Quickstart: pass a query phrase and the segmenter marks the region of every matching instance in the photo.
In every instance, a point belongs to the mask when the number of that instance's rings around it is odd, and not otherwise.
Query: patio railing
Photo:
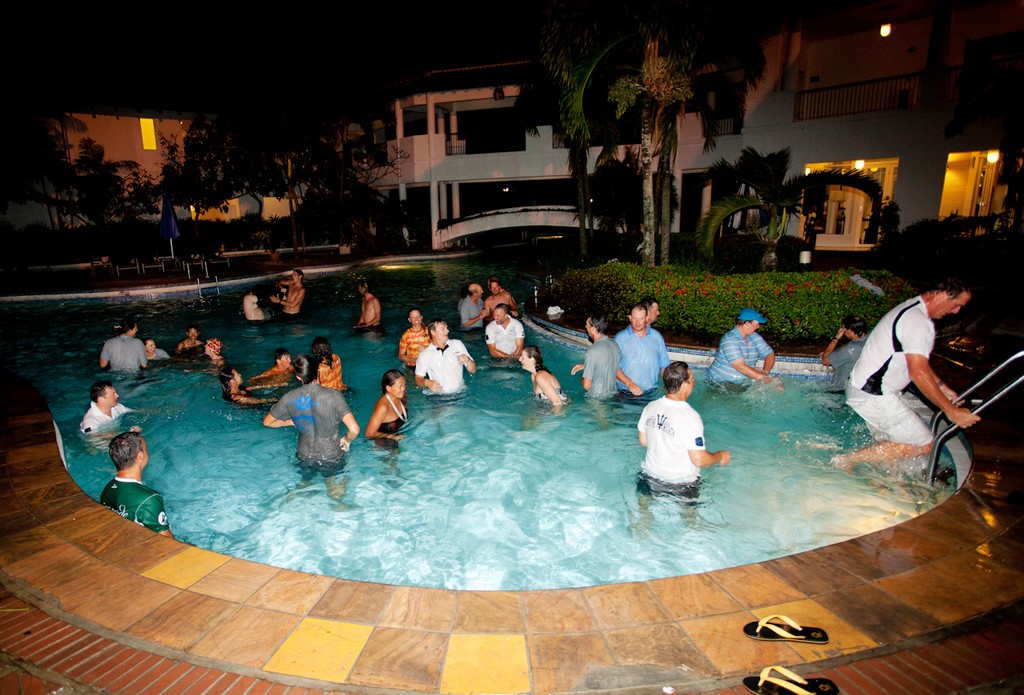
[[[915,107],[919,103],[921,78],[920,73],[800,91],[796,93],[794,109],[794,121],[799,121],[839,116],[857,113],[890,110],[904,110]]]

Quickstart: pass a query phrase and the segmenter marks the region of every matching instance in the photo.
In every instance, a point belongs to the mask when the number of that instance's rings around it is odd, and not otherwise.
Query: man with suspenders
[[[883,462],[930,454],[933,438],[927,423],[903,400],[902,391],[913,382],[924,396],[954,424],[967,429],[981,418],[955,402],[956,394],[934,372],[929,362],[935,334],[933,321],[958,312],[971,298],[971,290],[955,279],[945,279],[926,292],[895,307],[882,317],[871,333],[846,385],[847,404],[865,420],[877,441],[872,445],[834,458],[833,462],[847,469],[857,462]]]

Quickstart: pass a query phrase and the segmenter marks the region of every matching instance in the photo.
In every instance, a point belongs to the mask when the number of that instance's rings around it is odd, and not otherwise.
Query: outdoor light
[[[809,175],[811,172],[811,168],[806,166],[804,171],[805,175]]]
[[[999,159],[1000,153],[996,150],[992,150],[987,153],[986,159],[989,164],[995,164]]]
[[[880,36],[884,38],[890,36],[892,31],[892,27],[891,23],[886,22],[880,26],[880,31],[879,29]]]
[[[865,161],[861,159],[857,160],[856,160],[854,164],[855,168],[859,170],[863,169],[865,165]]]

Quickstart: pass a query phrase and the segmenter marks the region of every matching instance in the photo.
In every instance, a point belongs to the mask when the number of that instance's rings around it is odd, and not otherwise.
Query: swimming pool
[[[0,307],[8,365],[34,382],[46,397],[63,436],[66,457],[74,479],[94,498],[113,471],[108,455],[76,430],[88,403],[88,385],[98,378],[113,378],[125,404],[135,409],[120,424],[143,426],[152,457],[145,481],[163,493],[175,535],[185,542],[269,564],[356,580],[463,589],[529,589],[580,586],[680,575],[766,560],[894,525],[928,509],[948,495],[898,471],[846,475],[827,464],[833,452],[863,441],[865,429],[819,381],[789,380],[783,393],[768,389],[730,395],[705,388],[701,376],[692,401],[704,417],[710,446],[733,451],[732,465],[706,471],[699,507],[658,498],[641,506],[634,484],[642,454],[635,428],[643,403],[591,403],[568,370],[582,355],[528,329],[527,343],[536,343],[573,401],[558,417],[530,399],[529,377],[516,365],[491,364],[480,336],[462,337],[481,367],[462,396],[445,399],[410,391],[411,426],[396,450],[358,439],[337,482],[344,482],[344,496],[335,499],[322,476],[306,476],[294,461],[295,431],[262,428],[263,408],[241,408],[223,402],[215,374],[198,363],[163,363],[140,377],[101,373],[95,359],[114,322],[130,312],[161,347],[171,351],[188,323],[198,323],[205,337],[220,337],[229,362],[249,377],[271,366],[275,346],[305,353],[315,335],[326,335],[344,362],[344,380],[354,388],[346,397],[364,427],[385,369],[398,366],[396,346],[410,306],[455,322],[459,286],[497,272],[520,300],[533,292],[506,267],[468,259],[361,269],[383,301],[386,334],[353,332],[358,304],[353,274],[308,278],[307,321],[246,324],[239,311],[246,288],[207,297],[157,297],[130,301],[68,301]]]

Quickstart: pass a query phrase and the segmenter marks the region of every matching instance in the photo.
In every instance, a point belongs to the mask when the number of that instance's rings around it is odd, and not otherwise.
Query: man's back
[[[145,347],[142,341],[137,338],[122,334],[109,339],[104,343],[100,357],[109,363],[112,370],[119,371],[133,371],[147,365],[147,359],[145,353]]]
[[[285,394],[269,411],[272,416],[280,420],[292,420],[299,434],[297,453],[301,459],[330,461],[340,459],[344,452],[340,444],[339,427],[345,415],[352,412],[343,396],[337,391],[314,383],[304,385]]]
[[[617,343],[607,336],[602,336],[585,352],[583,378],[591,380],[591,387],[588,391],[588,396],[599,397],[614,394],[617,390],[615,376],[621,360],[621,351]]]
[[[158,533],[170,529],[161,496],[155,491],[139,482],[115,477],[104,488],[100,497],[100,502],[123,517]]]

